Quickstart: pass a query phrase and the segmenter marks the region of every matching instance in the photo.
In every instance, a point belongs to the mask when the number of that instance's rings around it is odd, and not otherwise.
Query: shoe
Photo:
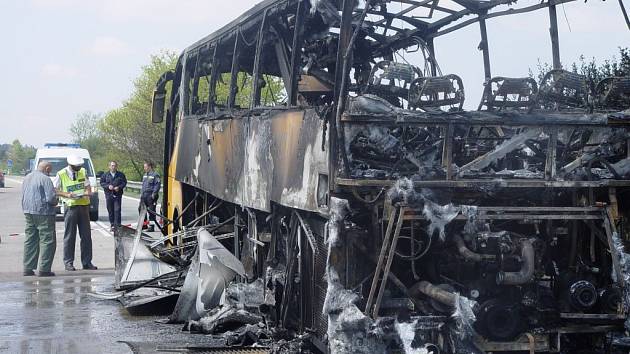
[[[51,277],[57,275],[54,272],[50,271],[39,271],[39,277]]]
[[[76,268],[72,265],[70,264],[68,265],[69,264],[65,265],[65,270],[68,271],[76,271]]]
[[[92,264],[87,264],[89,265],[84,265],[83,268],[85,270],[97,270],[98,268]]]
[[[115,228],[114,226],[111,226],[109,231],[112,232],[114,232]]]
[[[33,270],[24,270],[23,272],[23,276],[34,276],[35,274]]]

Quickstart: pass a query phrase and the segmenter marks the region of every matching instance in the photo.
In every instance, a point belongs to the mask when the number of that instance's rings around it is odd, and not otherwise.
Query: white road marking
[[[12,179],[14,178],[5,177],[5,181],[6,180],[16,183],[21,184],[24,183],[20,180]]]
[[[99,226],[97,227],[93,227],[90,229],[98,231],[102,234],[107,237],[109,237],[113,236],[113,234],[109,232],[109,228],[101,222],[99,221],[95,221],[97,222],[91,222],[91,225],[95,226]]]
[[[122,197],[125,199],[133,200],[139,202],[140,202],[140,199],[138,198],[127,196],[123,195]]]
[[[124,195],[121,197],[125,199],[133,200],[139,203],[141,199],[137,198]],[[101,189],[99,189],[99,193],[105,198],[104,191]],[[161,206],[162,205],[158,203],[157,205],[156,203],[156,208],[160,208]]]
[[[122,198],[124,199],[133,200],[137,202],[140,202],[140,199],[138,198],[127,196],[123,194]],[[104,197],[105,197],[104,190],[103,192],[102,188],[99,188],[99,193]]]

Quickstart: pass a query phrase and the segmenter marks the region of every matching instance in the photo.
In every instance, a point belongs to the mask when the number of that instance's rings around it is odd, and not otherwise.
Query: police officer
[[[150,161],[144,161],[144,168],[145,174],[143,175],[141,195],[141,203],[145,205],[148,211],[149,216],[149,220],[157,224],[157,221],[155,216],[156,206],[158,200],[160,187],[160,177],[158,173],[154,171],[154,164]],[[147,231],[151,232],[154,231],[154,225],[149,222],[149,226]]]
[[[66,271],[72,271],[76,270],[73,264],[74,260],[77,228],[78,227],[80,236],[81,260],[83,269],[90,270],[94,270],[98,268],[92,264],[92,246],[91,231],[89,215],[90,197],[92,192],[89,180],[83,167],[84,160],[81,156],[72,155],[67,157],[68,166],[58,172],[53,182],[59,196],[61,196],[65,207],[64,220],[65,227],[64,236],[64,262]]]

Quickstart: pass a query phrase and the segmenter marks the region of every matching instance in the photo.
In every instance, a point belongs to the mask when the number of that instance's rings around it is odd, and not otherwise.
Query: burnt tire
[[[99,217],[98,210],[96,211],[90,211],[89,216],[90,217],[90,221],[97,221]]]

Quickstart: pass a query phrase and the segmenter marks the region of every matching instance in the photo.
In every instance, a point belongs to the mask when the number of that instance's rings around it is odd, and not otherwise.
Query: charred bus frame
[[[570,1],[551,1],[520,7],[507,0],[472,0],[338,1],[267,0],[184,51],[174,72],[165,73],[156,86],[153,102],[153,122],[161,122],[166,115],[164,201],[169,234],[191,226],[216,224],[222,240],[244,264],[248,279],[264,277],[267,269],[280,267],[286,276],[272,320],[280,326],[315,332],[320,348],[326,349],[321,340],[339,335],[329,322],[339,322],[346,307],[362,305],[368,318],[387,316],[406,307],[419,318],[447,322],[443,315],[461,304],[461,298],[478,300],[476,329],[450,341],[437,324],[424,339],[438,341],[445,352],[464,344],[485,350],[523,350],[560,351],[561,338],[572,333],[620,331],[627,312],[625,254],[619,244],[625,239],[627,206],[616,196],[625,194],[630,183],[625,172],[628,155],[628,77],[612,78],[596,86],[585,78],[561,69],[556,6]],[[539,84],[530,78],[492,77],[486,20],[547,8],[549,16],[553,69]],[[443,75],[435,58],[434,39],[478,22],[486,87],[478,111],[464,111],[464,82],[456,75]],[[414,49],[424,55],[425,69],[397,60],[396,51]],[[342,306],[331,299],[344,289],[355,289],[359,296]],[[540,334],[526,334],[550,312],[554,318]],[[480,273],[453,279],[464,264]],[[500,316],[514,312],[518,323]],[[399,239],[411,240],[408,247],[400,247]],[[500,322],[509,329],[496,328],[492,321]],[[521,312],[535,312],[534,321]],[[166,87],[170,81],[173,85],[168,98]],[[442,259],[450,262],[433,269]],[[598,303],[610,299],[609,308]]]

